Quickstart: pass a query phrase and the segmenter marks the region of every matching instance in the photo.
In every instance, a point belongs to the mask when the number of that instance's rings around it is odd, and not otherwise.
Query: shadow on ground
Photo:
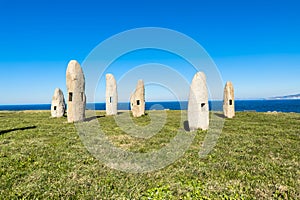
[[[87,122],[92,121],[92,120],[100,118],[105,117],[105,115],[101,115],[97,116],[94,116],[87,118],[86,117],[84,121]]]
[[[184,130],[186,131],[190,131],[189,125],[187,119],[186,122],[185,120],[183,124],[184,126]]]
[[[34,129],[38,127],[36,126],[29,126],[27,127],[17,128],[5,130],[0,131],[0,135],[14,131],[23,130]]]
[[[214,113],[215,115],[221,118],[225,118],[225,115],[221,113]]]

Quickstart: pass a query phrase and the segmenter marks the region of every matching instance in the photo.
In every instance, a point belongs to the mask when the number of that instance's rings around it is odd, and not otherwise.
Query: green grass
[[[282,113],[274,114],[238,112],[234,119],[226,119],[222,133],[214,149],[205,158],[199,158],[198,152],[207,132],[198,131],[192,144],[183,156],[172,164],[160,170],[146,173],[126,173],[109,168],[95,158],[86,150],[79,137],[74,124],[66,124],[66,118],[55,119],[49,118],[51,112],[0,112],[0,199],[34,198],[45,199],[73,199],[77,198],[86,199],[300,199],[300,114],[290,113]],[[159,133],[148,139],[137,138],[124,133],[116,124],[113,117],[101,117],[97,119],[105,133],[113,144],[128,151],[144,153],[158,149],[164,146],[176,135],[176,131],[179,127],[180,117],[180,111],[167,111],[167,122]],[[136,124],[145,126],[151,122],[149,115],[133,120]],[[99,116],[105,115],[103,112],[99,112]]]

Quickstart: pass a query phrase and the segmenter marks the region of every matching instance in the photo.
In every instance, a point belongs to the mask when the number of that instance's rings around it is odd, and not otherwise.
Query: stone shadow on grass
[[[187,119],[186,122],[185,120],[183,124],[184,126],[184,130],[186,131],[190,131],[189,125]]]
[[[34,129],[38,127],[36,126],[29,126],[27,127],[17,128],[5,130],[1,130],[0,133],[0,135],[14,131],[23,130]]]
[[[222,113],[214,113],[215,115],[221,118],[226,118],[224,114]]]
[[[94,116],[87,118],[86,117],[84,121],[86,122],[89,122],[95,119],[101,118],[106,116],[104,115],[100,115],[98,116]]]

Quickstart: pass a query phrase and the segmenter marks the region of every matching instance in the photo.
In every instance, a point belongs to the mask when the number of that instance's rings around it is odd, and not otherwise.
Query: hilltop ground
[[[60,198],[107,199],[197,199],[205,198],[212,199],[220,198],[245,199],[276,199],[283,198],[300,199],[300,114],[290,113],[256,113],[238,112],[234,119],[226,119],[222,133],[213,150],[205,158],[199,158],[198,153],[206,133],[205,131],[198,131],[192,144],[184,156],[165,168],[152,172],[135,174],[122,172],[109,168],[95,158],[86,150],[79,137],[74,124],[66,124],[66,118],[55,119],[49,118],[50,112],[0,112],[0,199],[27,198],[43,198],[56,199]],[[98,113],[99,118],[90,118],[91,121],[98,120],[109,138],[115,145],[130,151],[143,153],[160,148],[169,142],[174,135],[174,131],[179,128],[180,111],[167,111],[167,122],[161,131],[149,139],[140,139],[129,136],[120,129],[116,124],[113,117],[105,117],[103,112]],[[148,115],[138,119],[133,119],[136,124],[143,125],[150,124]]]

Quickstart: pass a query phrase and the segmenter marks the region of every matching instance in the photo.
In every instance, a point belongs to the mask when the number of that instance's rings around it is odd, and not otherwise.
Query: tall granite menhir
[[[58,88],[56,88],[54,94],[52,98],[51,109],[51,116],[55,118],[63,117],[64,113],[65,113],[65,109],[66,107],[63,92]]]
[[[75,60],[71,60],[68,65],[68,67],[66,73],[66,80],[68,95],[67,104],[68,102],[67,114],[68,122],[79,122],[84,120],[85,118],[86,99],[85,92],[85,79],[82,68],[81,67],[79,63]]]
[[[202,72],[197,72],[194,76],[192,82],[190,86],[190,90],[188,102],[188,119],[189,129],[192,131],[198,129],[207,130],[209,126],[209,113],[208,94],[206,82],[206,77],[204,73]]]
[[[225,86],[224,90],[224,94],[223,107],[224,116],[228,118],[233,118],[235,115],[235,109],[234,90],[232,82],[230,82],[228,81]]]
[[[117,91],[117,86],[116,81],[113,75],[111,74],[106,74],[106,115],[116,115],[117,113],[118,96]]]
[[[145,91],[144,84],[143,80],[139,80],[135,91],[131,96],[130,99],[131,112],[132,110],[133,117],[139,117],[145,114]]]

